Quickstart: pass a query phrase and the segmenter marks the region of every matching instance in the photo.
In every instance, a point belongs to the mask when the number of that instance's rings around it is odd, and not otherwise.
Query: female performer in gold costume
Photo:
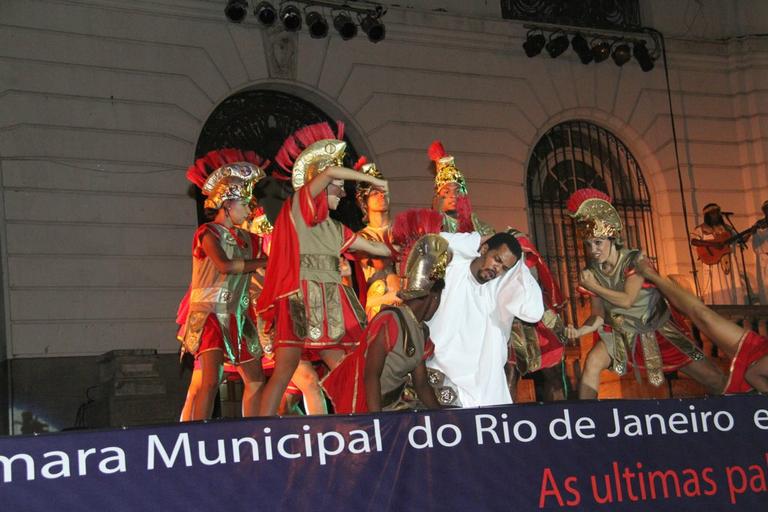
[[[568,338],[575,339],[597,331],[599,338],[587,356],[579,389],[579,398],[597,398],[601,370],[611,369],[621,376],[631,368],[644,371],[651,385],[658,386],[664,382],[664,373],[678,369],[700,382],[713,394],[720,394],[726,381],[724,375],[701,351],[690,338],[686,327],[677,320],[657,289],[635,271],[635,264],[640,254],[640,250],[624,248],[621,238],[622,226],[621,220],[606,194],[594,189],[580,189],[569,198],[567,207],[577,224],[577,234],[584,241],[590,261],[589,266],[580,274],[580,289],[591,296],[591,315],[580,328],[569,325],[566,330]]]

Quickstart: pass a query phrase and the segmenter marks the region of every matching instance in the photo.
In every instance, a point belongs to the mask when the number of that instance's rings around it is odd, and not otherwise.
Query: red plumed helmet
[[[426,234],[439,234],[442,229],[442,214],[431,209],[425,208],[414,208],[402,212],[395,216],[393,221],[392,236],[393,243],[401,247],[400,261],[405,262],[412,247],[416,241]]]
[[[328,122],[323,122],[305,126],[299,129],[287,137],[283,144],[275,156],[275,161],[280,168],[284,171],[284,175],[280,176],[275,176],[281,179],[289,179],[292,173],[294,164],[299,155],[310,145],[321,140],[330,139],[342,140],[344,135],[344,123],[340,121],[336,121],[337,128],[335,133]]]
[[[445,149],[443,145],[440,140],[436,140],[428,147],[427,153],[430,159],[431,160],[436,162],[441,158],[445,157],[446,153]]]
[[[252,150],[243,151],[239,149],[228,148],[208,152],[205,156],[197,159],[194,164],[189,167],[186,173],[187,179],[197,186],[202,189],[204,184],[212,172],[225,165],[240,162],[245,162],[253,164],[263,170],[269,166],[271,162],[263,158]]]
[[[566,207],[568,211],[574,214],[576,213],[583,202],[589,199],[600,199],[609,203],[611,203],[611,198],[606,194],[594,188],[577,189],[570,197],[567,202]]]

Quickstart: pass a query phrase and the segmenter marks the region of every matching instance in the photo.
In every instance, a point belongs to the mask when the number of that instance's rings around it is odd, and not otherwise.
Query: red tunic
[[[257,303],[257,310],[268,326],[275,329],[275,349],[284,346],[297,346],[310,352],[335,348],[351,349],[362,336],[364,313],[353,292],[342,285],[338,265],[333,268],[333,261],[354,242],[356,236],[352,231],[330,218],[326,194],[322,193],[313,199],[306,185],[286,201],[275,224],[264,286]],[[317,247],[321,247],[326,252],[316,255]],[[315,278],[304,278],[305,274],[319,276]],[[329,236],[321,237],[317,233],[324,233]]]
[[[739,393],[745,393],[750,391],[754,388],[746,381],[744,377],[747,370],[753,363],[764,357],[768,356],[768,338],[750,330],[746,332],[740,341],[736,354],[732,360],[729,378],[724,393],[728,394]]]
[[[403,364],[405,354],[401,354],[402,329],[396,315],[389,309],[384,309],[375,316],[365,331],[361,341],[354,351],[347,355],[335,369],[322,381],[321,385],[332,403],[336,414],[368,413],[365,380],[365,373],[367,352],[372,343],[378,342],[383,343],[388,354],[384,364],[382,375],[404,374],[413,371],[420,362],[424,361],[434,353],[434,345],[429,338],[420,343],[416,340],[414,353],[405,368],[399,368],[395,371],[387,371],[387,365]],[[393,358],[389,355],[397,351],[401,357]],[[382,388],[382,394],[389,390]]]

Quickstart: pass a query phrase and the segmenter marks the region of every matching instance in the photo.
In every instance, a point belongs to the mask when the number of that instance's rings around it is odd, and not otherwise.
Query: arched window
[[[196,148],[195,158],[199,158],[210,151],[225,148],[235,148],[245,150],[253,150],[263,157],[272,159],[288,135],[306,125],[326,121],[335,127],[335,120],[313,104],[299,97],[283,92],[267,89],[256,89],[238,93],[228,98],[219,105],[209,117],[202,130]],[[334,216],[355,230],[361,227],[361,215],[353,200],[354,194],[351,188],[347,197],[343,199]],[[358,158],[357,152],[349,140],[345,138],[347,142],[347,153],[344,164],[351,167]],[[202,223],[202,202],[198,196],[198,216]],[[269,214],[274,208],[267,206]]]
[[[567,215],[566,201],[576,189],[590,187],[603,191],[610,196],[624,223],[624,240],[627,247],[643,249],[655,263],[656,251],[648,189],[637,161],[626,146],[608,130],[586,121],[574,120],[556,125],[539,140],[532,153],[527,170],[527,187],[532,237],[537,247],[561,285],[570,304],[563,313],[570,322],[581,320],[580,311],[585,303],[576,290],[579,271],[586,266],[583,244],[577,242],[574,221]]]

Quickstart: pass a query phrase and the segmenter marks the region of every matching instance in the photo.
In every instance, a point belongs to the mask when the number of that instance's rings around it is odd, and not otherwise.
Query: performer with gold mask
[[[365,284],[365,308],[368,319],[372,318],[378,313],[382,306],[400,303],[397,293],[400,288],[400,279],[395,271],[394,264],[392,258],[373,257],[361,254],[359,259]],[[382,190],[366,182],[357,182],[356,198],[358,205],[363,212],[363,221],[367,225],[356,234],[367,240],[392,245],[391,234],[391,223],[389,205],[389,196]],[[358,171],[383,180],[383,176],[374,162],[368,162],[365,157],[361,157],[355,166]]]
[[[675,316],[657,289],[646,281],[635,269],[640,250],[623,248],[621,219],[606,194],[594,189],[581,189],[572,194],[567,204],[570,214],[576,221],[578,236],[583,240],[590,264],[580,275],[580,289],[591,296],[591,315],[580,329],[570,325],[565,329],[569,338],[576,339],[586,334],[597,332],[599,337],[587,356],[579,389],[579,398],[597,398],[600,372],[609,368],[621,376],[633,367],[639,379],[639,370],[643,370],[652,385],[659,386],[665,381],[663,373],[679,369],[702,384],[713,394],[720,394],[726,381],[724,375],[701,351],[691,339],[686,327]]]
[[[386,245],[361,238],[340,223],[329,217],[329,210],[335,209],[344,195],[344,180],[365,181],[388,192],[388,183],[384,180],[340,166],[347,146],[343,138],[343,124],[338,122],[336,134],[327,123],[320,123],[302,128],[288,138],[274,159],[292,181],[295,192],[285,203],[275,224],[270,255],[264,287],[257,303],[257,309],[267,329],[274,328],[275,369],[266,386],[260,411],[262,415],[274,415],[289,381],[303,356],[320,356],[331,369],[336,366],[346,351],[352,350],[362,335],[366,314],[353,291],[341,283],[340,256],[346,250],[360,250],[374,256],[388,257],[392,253]]]
[[[403,395],[410,376],[421,406],[436,408],[441,407],[428,380],[425,361],[432,353],[434,346],[429,338],[429,330],[424,322],[431,319],[439,305],[442,291],[445,285],[443,278],[452,254],[445,239],[435,234],[427,234],[416,241],[412,248],[403,248],[403,255],[408,254],[406,263],[400,267],[407,285],[397,293],[403,303],[396,306],[385,306],[371,321],[365,332],[360,345],[337,366],[323,381],[323,387],[333,404],[335,412],[339,414],[372,412],[409,408],[413,403],[404,399]]]
[[[443,213],[443,232],[453,233],[462,232],[477,232],[484,236],[492,235],[496,232],[492,226],[480,220],[472,211],[465,178],[461,171],[456,167],[454,157],[447,154],[441,142],[435,140],[428,149],[428,155],[435,164],[435,182],[432,209]]]
[[[238,227],[249,216],[253,185],[266,175],[256,162],[262,161],[252,152],[241,153],[238,149],[210,153],[190,167],[187,173],[187,178],[200,188],[205,198],[204,208],[213,221],[200,225],[193,238],[192,278],[189,290],[180,307],[178,321],[181,325],[178,336],[186,352],[193,353],[200,364],[200,378],[190,383],[189,404],[181,418],[192,420],[206,419],[210,417],[225,361],[234,365],[244,381],[242,416],[255,416],[258,412],[262,386],[264,379],[260,362],[262,352],[252,314],[250,300],[251,273],[266,266],[266,261],[259,239]],[[233,157],[250,160],[233,162]],[[224,164],[210,172],[212,165]]]

